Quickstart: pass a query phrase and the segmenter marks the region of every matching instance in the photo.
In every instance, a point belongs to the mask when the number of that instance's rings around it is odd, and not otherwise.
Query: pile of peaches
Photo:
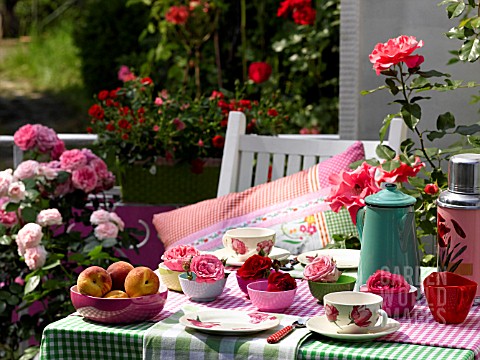
[[[91,266],[82,271],[79,275],[77,282],[77,289],[81,294],[95,297],[112,298],[132,298],[142,296],[155,294],[158,292],[160,285],[158,276],[150,268],[142,266],[136,267],[125,261],[118,261],[110,265],[106,270],[98,266]]]

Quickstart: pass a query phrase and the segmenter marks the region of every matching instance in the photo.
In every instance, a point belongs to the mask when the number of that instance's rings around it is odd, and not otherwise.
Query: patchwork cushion
[[[275,246],[289,250],[292,254],[296,254],[325,247],[331,240],[333,234],[356,233],[347,211],[343,210],[337,214],[332,212],[323,199],[331,192],[328,179],[330,175],[348,169],[349,164],[364,158],[364,151],[362,142],[356,142],[345,151],[308,169],[274,181],[256,186],[239,193],[231,193],[221,197],[207,200],[171,211],[154,215],[153,223],[166,249],[179,244],[190,244],[201,250],[214,250],[223,247],[222,237],[226,230],[238,227],[268,227],[276,230],[277,237]]]

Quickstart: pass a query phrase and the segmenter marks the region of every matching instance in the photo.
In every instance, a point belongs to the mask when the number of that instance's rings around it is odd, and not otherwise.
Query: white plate
[[[360,250],[350,249],[320,249],[316,250],[307,252],[298,255],[297,260],[301,263],[305,265],[311,262],[306,257],[313,257],[321,255],[331,255],[336,262],[338,268],[345,269],[351,269],[358,268],[360,259]]]
[[[280,323],[279,319],[275,316],[271,314],[263,313],[256,311],[242,311],[210,309],[187,313],[178,320],[182,325],[202,332],[226,335],[235,335],[255,333],[275,327]]]
[[[212,253],[220,259],[226,259],[226,264],[232,266],[242,266],[245,262],[237,260],[229,255],[228,249],[223,248],[215,251]],[[283,260],[288,258],[292,254],[287,250],[283,249],[274,246],[269,256],[272,260]]]
[[[309,330],[331,338],[349,341],[366,341],[378,338],[396,332],[400,328],[401,324],[397,321],[393,319],[389,318],[386,326],[380,331],[373,332],[362,334],[341,334],[337,333],[338,328],[333,324],[329,322],[325,315],[321,316],[317,316],[312,318],[307,321],[306,326]]]

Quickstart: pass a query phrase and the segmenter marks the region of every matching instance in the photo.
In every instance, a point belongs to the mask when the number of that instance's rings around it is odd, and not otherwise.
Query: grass
[[[72,33],[74,26],[74,22],[63,22],[39,36],[32,36],[30,41],[18,44],[14,49],[10,50],[0,65],[0,72],[5,78],[27,82],[32,90],[49,94],[60,99],[68,105],[85,113],[92,98],[91,94],[87,94],[84,88],[81,73],[81,61],[73,41]]]

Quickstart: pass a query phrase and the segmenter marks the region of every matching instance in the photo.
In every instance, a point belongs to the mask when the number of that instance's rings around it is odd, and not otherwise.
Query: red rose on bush
[[[295,10],[292,17],[295,23],[301,25],[313,25],[315,21],[316,15],[316,10],[311,7],[307,6],[305,6]]]
[[[249,78],[253,81],[258,84],[262,83],[268,80],[272,72],[272,67],[268,64],[264,62],[254,62],[250,64],[248,72],[249,74]]]
[[[430,195],[434,195],[439,191],[439,187],[435,184],[434,183],[430,183],[425,186],[424,191],[425,193]]]
[[[186,23],[188,18],[189,14],[188,8],[185,6],[172,6],[168,11],[165,16],[166,21],[178,25],[182,25]]]
[[[237,275],[241,277],[242,279],[247,280],[254,280],[264,278],[270,273],[272,265],[272,259],[255,254],[247,259],[243,265],[237,270]]]
[[[291,275],[287,273],[277,272],[272,272],[268,278],[268,282],[267,291],[274,292],[292,290],[296,288],[297,286],[295,279]]]
[[[224,137],[220,135],[217,135],[213,137],[212,141],[213,147],[218,148],[223,148],[225,143],[225,139]]]

